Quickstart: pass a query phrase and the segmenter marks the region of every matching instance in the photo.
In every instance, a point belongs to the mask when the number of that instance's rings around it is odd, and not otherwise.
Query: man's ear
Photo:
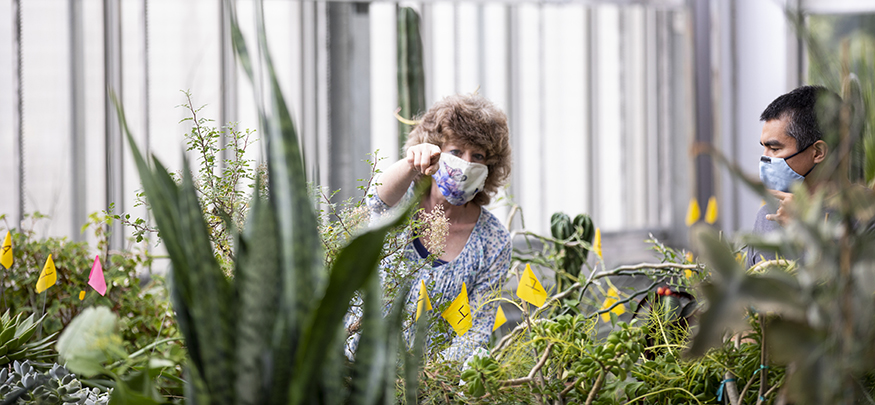
[[[816,163],[821,163],[826,157],[829,151],[829,147],[824,140],[818,140],[811,146],[814,151],[813,162]]]

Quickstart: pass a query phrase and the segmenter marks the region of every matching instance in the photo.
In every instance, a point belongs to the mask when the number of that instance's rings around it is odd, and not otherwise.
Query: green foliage
[[[578,214],[573,221],[564,212],[556,212],[551,217],[551,236],[559,241],[554,243],[557,254],[558,265],[563,272],[556,272],[556,280],[557,290],[562,290],[564,285],[569,285],[575,281],[587,259],[595,233],[595,228],[591,219],[587,214]]]
[[[871,187],[875,184],[875,103],[875,60],[872,56],[875,51],[875,35],[873,35],[871,14],[848,14],[846,15],[812,15],[804,20],[791,15],[791,21],[801,39],[805,42],[809,60],[808,81],[813,84],[821,84],[840,95],[852,105],[851,125],[850,130],[853,141],[851,146],[849,174],[852,181],[863,181]]]
[[[403,222],[405,215],[397,216],[360,233],[338,252],[327,275],[322,266],[316,215],[310,202],[296,130],[281,94],[265,40],[263,22],[259,19],[259,44],[269,75],[268,105],[258,102],[259,115],[267,142],[270,197],[264,201],[256,190],[245,232],[235,240],[235,279],[227,279],[215,257],[194,181],[186,162],[179,185],[155,158],[150,166],[132,141],[131,145],[145,193],[173,265],[171,276],[173,302],[189,356],[187,399],[189,403],[293,404],[302,403],[374,402],[393,394],[402,305],[397,302],[387,321],[381,316],[367,316],[355,366],[369,371],[353,375],[349,387],[364,387],[358,380],[366,378],[377,383],[363,399],[344,392],[345,359],[341,353],[343,333],[342,321],[355,291],[366,286],[365,297],[379,295],[375,269],[387,231]],[[248,77],[253,78],[251,62],[231,6],[233,45]],[[116,105],[125,130],[131,140],[120,105]],[[364,307],[371,314],[376,308]]]
[[[428,267],[443,254],[448,220],[439,207],[429,214],[420,209],[405,218],[402,223],[388,230],[378,261],[381,265],[381,305],[388,307],[399,295],[402,289],[406,289],[421,270]],[[379,151],[375,151],[366,162],[371,166],[371,175],[366,179],[358,179],[363,184],[358,187],[363,193],[361,197],[353,197],[341,202],[333,202],[334,193],[326,194],[322,187],[310,185],[311,200],[317,208],[318,228],[325,259],[324,268],[331,268],[338,255],[354,237],[366,229],[372,219],[366,202],[379,184],[375,181],[380,173],[376,163],[386,158],[379,157]],[[430,317],[427,322],[427,329],[433,332],[424,356],[434,358],[451,344],[450,333],[451,327],[440,317]],[[430,235],[434,246],[428,248],[430,255],[424,259],[411,261],[406,254],[414,239],[421,238],[425,233]],[[357,333],[361,327],[362,294],[357,290],[350,304],[353,309],[350,314],[348,334]],[[402,313],[404,327],[403,336],[413,337],[414,313]],[[449,305],[448,300],[433,310],[438,314]],[[433,292],[434,280],[425,287]],[[439,296],[431,296],[432,301],[441,301]]]
[[[499,385],[498,377],[499,365],[493,358],[486,356],[487,357],[474,356],[468,363],[469,368],[461,373],[461,378],[467,385],[467,394],[473,397],[482,397],[488,390],[491,394]]]
[[[8,309],[0,318],[0,366],[4,366],[13,361],[27,359],[37,362],[46,362],[54,357],[51,348],[56,334],[52,334],[43,339],[34,342],[30,342],[41,322],[45,319],[45,315],[35,321],[33,313],[28,318],[23,318],[24,313],[18,313],[15,317],[11,317]]]
[[[93,306],[105,306],[122,315],[123,343],[126,349],[132,351],[145,346],[160,338],[178,336],[162,276],[152,275],[141,278],[140,273],[150,265],[153,258],[146,252],[113,252],[107,261],[105,253],[101,256],[107,288],[105,297],[100,295],[87,285],[89,273],[94,261],[94,251],[84,242],[72,242],[65,238],[49,238],[37,239],[33,227],[47,218],[37,212],[28,216],[27,227],[21,230],[11,229],[14,262],[12,268],[4,273],[2,280],[4,304],[12,313],[20,313],[41,315],[45,301],[45,317],[36,335],[45,337],[60,331],[65,327],[85,308]],[[83,226],[83,231],[93,229],[98,241],[97,246],[99,251],[106,252],[108,236],[103,225],[113,220],[97,213],[89,215],[89,223]],[[57,282],[41,294],[36,294],[34,287],[49,254],[51,254],[57,271]],[[79,293],[86,291],[85,300],[79,301]]]
[[[115,315],[105,307],[93,307],[85,310],[65,329],[58,341],[58,350],[62,362],[76,372],[86,376],[92,376],[101,372],[102,368],[101,364],[121,358],[125,355],[120,339],[116,331],[117,320]]]
[[[420,19],[415,10],[409,7],[398,7],[397,14],[397,50],[399,114],[403,117],[413,117],[425,112],[427,107],[425,103],[425,79],[424,70],[423,47],[420,30]],[[399,121],[399,145],[404,145],[410,129],[409,125]]]
[[[92,379],[83,382],[101,387],[113,387],[112,404],[135,403],[145,405],[167,403],[159,389],[170,395],[179,395],[181,381],[175,374],[179,374],[178,361],[173,361],[154,355],[144,356],[147,351],[176,339],[165,339],[154,343],[134,353],[129,353],[123,348],[118,330],[118,317],[106,307],[92,307],[85,310],[73,320],[60,336],[57,346],[60,358],[70,370]],[[163,376],[160,386],[152,383],[158,375]]]
[[[256,166],[254,160],[246,158],[247,148],[257,141],[252,130],[239,130],[234,122],[221,128],[210,125],[214,121],[198,115],[205,106],[194,107],[190,92],[183,91],[187,101],[180,105],[191,115],[180,122],[192,122],[190,133],[184,135],[186,151],[194,154],[198,165],[196,172],[192,172],[193,183],[208,227],[210,239],[217,261],[221,264],[227,275],[231,275],[234,264],[233,241],[235,229],[242,229],[252,203],[250,190],[260,183],[260,195],[267,196],[266,168],[262,165]],[[147,220],[140,218],[131,219],[130,214],[114,214],[112,205],[105,213],[109,218],[117,220],[133,229],[132,237],[138,242],[147,241],[153,232],[161,239],[159,230],[150,226]],[[134,207],[143,206],[150,208],[143,192],[138,191]],[[182,180],[179,173],[170,173],[171,177],[179,184]]]
[[[703,288],[710,303],[708,311],[702,315],[700,331],[693,346],[695,354],[718,343],[730,319],[739,319],[742,309],[752,307],[775,315],[767,318],[766,329],[767,340],[782,343],[773,347],[774,359],[782,364],[794,363],[798,366],[788,380],[787,395],[797,403],[848,403],[864,396],[872,387],[863,385],[862,381],[871,370],[875,369],[870,345],[863,343],[875,338],[875,315],[870,304],[875,288],[870,269],[875,269],[875,259],[870,252],[874,237],[868,227],[875,199],[870,190],[852,187],[828,190],[824,188],[807,197],[808,192],[800,187],[794,194],[798,216],[786,226],[780,240],[749,237],[750,244],[763,248],[779,249],[782,255],[805,258],[796,262],[792,273],[781,270],[787,265],[770,266],[760,273],[749,274],[731,260],[724,245],[716,241],[716,237],[704,232],[699,235],[706,257],[718,277]],[[827,193],[834,194],[833,198],[826,198]],[[832,213],[826,217],[824,209]]]
[[[704,229],[696,230],[696,239],[703,257],[713,271],[713,278],[701,287],[709,303],[706,312],[701,315],[699,329],[691,349],[691,354],[700,355],[707,349],[721,344],[726,331],[738,330],[735,324],[752,307],[761,319],[765,342],[776,342],[767,346],[769,357],[779,364],[794,364],[779,395],[783,400],[799,404],[845,404],[871,402],[873,387],[871,376],[875,367],[875,357],[870,343],[875,337],[875,311],[871,301],[875,290],[875,257],[871,248],[875,240],[872,230],[875,196],[870,188],[851,183],[860,179],[857,147],[871,144],[873,116],[870,105],[862,105],[858,98],[861,91],[869,101],[873,90],[871,66],[858,82],[842,65],[855,69],[868,64],[855,61],[850,65],[851,56],[844,51],[840,63],[799,20],[793,20],[798,32],[810,47],[812,71],[816,79],[844,96],[842,103],[819,103],[817,112],[820,123],[836,123],[824,127],[824,138],[831,147],[830,152],[803,184],[794,187],[790,219],[778,233],[770,235],[748,235],[741,240],[761,250],[774,251],[782,257],[794,258],[795,262],[777,261],[750,269],[742,268],[734,259],[732,249],[714,233]],[[771,203],[776,202],[760,188],[754,188]],[[866,159],[873,159],[875,148],[864,151]]]
[[[421,390],[416,403],[554,403],[605,404],[638,403],[646,404],[717,403],[717,391],[723,385],[722,395],[724,402],[731,392],[748,404],[763,396],[769,404],[777,398],[776,391],[784,386],[784,369],[768,362],[763,365],[763,340],[758,322],[747,324],[743,334],[705,351],[702,357],[688,358],[684,355],[690,350],[691,324],[694,329],[701,306],[694,284],[704,281],[714,282],[710,273],[687,252],[671,248],[651,237],[652,248],[663,263],[621,267],[611,270],[595,268],[562,290],[557,290],[544,306],[531,312],[523,311],[524,321],[496,343],[489,354],[472,357],[464,366],[454,362],[435,361],[427,365]],[[513,261],[517,267],[529,262],[547,268],[561,268],[562,248],[556,248],[561,231],[549,237],[518,230],[516,234],[542,243],[529,244],[529,250],[516,249]],[[620,295],[614,304],[604,305],[605,292],[620,277],[635,277],[643,287],[619,289]],[[627,312],[621,317],[611,313],[610,322],[601,321],[601,315],[610,312],[611,305],[626,305]],[[727,246],[726,258],[736,262],[745,258],[737,255],[737,248]]]
[[[110,400],[108,392],[95,388],[85,388],[76,375],[68,372],[66,368],[56,363],[47,371],[43,373],[26,361],[21,363],[14,361],[12,369],[3,368],[0,372],[0,399],[9,404],[78,405],[107,405]]]

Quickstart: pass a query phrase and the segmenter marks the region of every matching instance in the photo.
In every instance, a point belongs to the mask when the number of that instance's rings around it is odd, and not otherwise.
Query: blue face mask
[[[768,189],[789,192],[792,185],[802,181],[813,170],[813,166],[805,175],[801,175],[796,172],[785,162],[808,148],[806,148],[786,158],[780,158],[763,156],[760,158],[759,169],[760,178],[764,185]]]

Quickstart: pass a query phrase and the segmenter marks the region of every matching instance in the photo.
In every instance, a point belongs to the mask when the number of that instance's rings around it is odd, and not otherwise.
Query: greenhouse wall
[[[596,1],[574,2],[498,1],[470,2],[378,2],[266,1],[261,12],[253,1],[234,1],[244,37],[253,39],[256,13],[263,12],[272,56],[302,138],[310,181],[332,190],[340,189],[339,199],[357,195],[356,179],[367,178],[366,154],[378,149],[382,168],[398,157],[396,15],[399,6],[411,6],[421,15],[427,106],[449,94],[479,92],[492,100],[509,115],[514,149],[514,164],[511,184],[491,209],[504,218],[512,202],[521,205],[527,229],[546,233],[552,212],[588,213],[606,234],[606,252],[615,248],[625,262],[649,257],[643,241],[650,232],[682,247],[687,241],[684,218],[690,200],[701,189],[713,190],[721,210],[716,226],[728,232],[750,229],[760,201],[719,168],[713,181],[699,177],[689,151],[703,110],[713,113],[713,140],[718,150],[754,177],[761,124],[757,117],[770,100],[801,83],[800,44],[784,18],[783,1]],[[248,84],[231,55],[229,14],[220,0],[173,1],[169,0],[0,0],[0,190],[0,212],[13,227],[24,213],[37,211],[52,216],[37,232],[79,239],[88,214],[115,204],[116,211],[146,217],[144,209],[133,204],[139,183],[107,94],[110,87],[119,95],[136,140],[172,170],[182,170],[183,136],[189,129],[182,90],[190,91],[200,116],[259,130],[253,98],[262,93]],[[697,100],[695,77],[703,70],[711,80],[711,100]],[[705,30],[709,47],[699,48],[693,34]],[[251,159],[261,160],[264,142],[250,149]],[[835,1],[852,11],[867,7],[853,1]],[[125,243],[118,229],[113,242],[117,248]],[[822,2],[808,0],[801,6],[824,7]],[[707,57],[695,57],[701,48],[710,50]],[[705,18],[693,12],[705,4]]]

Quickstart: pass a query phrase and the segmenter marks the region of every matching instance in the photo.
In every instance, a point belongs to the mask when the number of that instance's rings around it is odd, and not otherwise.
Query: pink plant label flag
[[[88,284],[92,287],[99,293],[104,296],[106,292],[106,284],[100,260],[98,254],[95,258],[93,266],[90,273],[89,278]]]

